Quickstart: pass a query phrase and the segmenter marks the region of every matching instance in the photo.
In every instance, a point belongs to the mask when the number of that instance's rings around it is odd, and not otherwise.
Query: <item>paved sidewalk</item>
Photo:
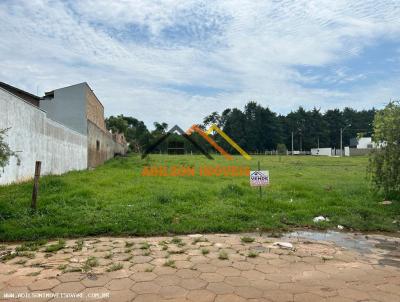
[[[22,293],[26,295],[41,294],[48,297],[36,298],[32,296],[19,299],[6,298],[7,301],[190,301],[198,302],[275,301],[341,301],[345,302],[360,301],[400,301],[400,239],[376,235],[364,239],[372,248],[367,250],[345,249],[331,242],[292,238],[272,238],[255,234],[208,234],[171,237],[131,238],[101,237],[66,241],[65,245],[50,241],[36,251],[22,251],[14,255],[17,244],[3,246],[0,254],[5,259],[0,265],[0,296]],[[273,244],[280,241],[292,243],[293,248]],[[45,247],[55,243],[54,249],[59,251],[45,252]],[[61,294],[75,295],[75,297],[62,298]],[[357,235],[348,234],[355,240]]]

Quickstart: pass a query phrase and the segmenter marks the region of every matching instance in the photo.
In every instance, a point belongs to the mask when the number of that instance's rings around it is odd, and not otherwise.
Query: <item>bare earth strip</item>
[[[368,251],[341,247],[332,242],[293,238],[270,238],[256,234],[208,234],[171,237],[152,237],[148,238],[128,237],[102,237],[67,240],[65,246],[57,251],[45,252],[45,247],[57,242],[48,243],[37,251],[29,254],[21,253],[14,257],[5,258],[0,265],[0,299],[12,301],[196,301],[234,302],[239,301],[344,301],[400,301],[400,239],[381,235],[362,236],[371,247]],[[5,244],[0,255],[13,255],[17,244]],[[293,247],[273,244],[282,241],[291,243]],[[347,234],[353,238],[358,238],[353,234]]]

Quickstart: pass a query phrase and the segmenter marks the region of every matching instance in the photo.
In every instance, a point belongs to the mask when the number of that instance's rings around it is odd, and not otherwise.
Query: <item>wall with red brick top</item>
[[[87,100],[86,105],[87,119],[93,123],[98,127],[106,132],[106,128],[104,118],[104,108],[96,96],[93,92],[93,91],[88,88],[86,92],[86,98]]]

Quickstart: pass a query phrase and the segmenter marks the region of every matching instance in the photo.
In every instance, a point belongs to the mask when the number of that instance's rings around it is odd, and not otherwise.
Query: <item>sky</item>
[[[86,81],[104,105],[106,116],[122,114],[143,120],[150,129],[155,121],[185,127],[201,122],[204,117],[214,111],[220,112],[227,108],[243,108],[248,101],[255,101],[278,113],[285,114],[302,106],[307,109],[315,107],[324,110],[349,106],[358,109],[380,108],[391,100],[398,100],[400,95],[400,1],[339,0],[331,1],[300,0],[296,1],[278,1],[234,0],[230,1],[150,0],[114,1],[98,0],[62,1],[28,0],[0,0],[0,80],[35,94],[42,96],[44,92]]]

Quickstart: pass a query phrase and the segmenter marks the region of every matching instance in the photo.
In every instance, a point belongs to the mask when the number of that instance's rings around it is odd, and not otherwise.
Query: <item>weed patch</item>
[[[229,259],[229,257],[226,251],[220,251],[219,254],[218,258],[221,260],[225,260]]]
[[[57,242],[57,243],[49,245],[45,247],[44,251],[48,253],[54,253],[64,248],[65,248],[65,240],[61,239]]]
[[[246,237],[242,237],[241,240],[241,242],[246,243],[251,243],[255,241],[255,240],[254,238],[245,236]]]
[[[114,263],[109,267],[107,268],[107,272],[111,272],[121,270],[123,268],[123,264],[119,263]]]

